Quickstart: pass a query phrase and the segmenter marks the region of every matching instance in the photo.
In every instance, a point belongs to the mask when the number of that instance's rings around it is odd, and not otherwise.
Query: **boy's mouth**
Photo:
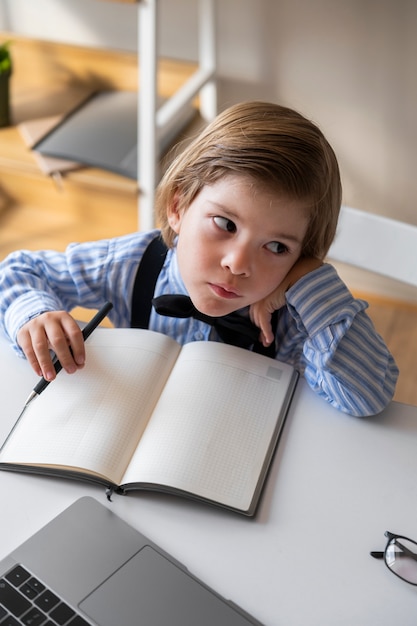
[[[238,292],[231,287],[226,285],[217,284],[209,283],[209,286],[214,293],[218,296],[225,299],[232,299],[239,298],[242,296]]]

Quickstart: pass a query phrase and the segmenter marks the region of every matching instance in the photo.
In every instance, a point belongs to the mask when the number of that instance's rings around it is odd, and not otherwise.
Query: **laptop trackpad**
[[[79,604],[81,610],[101,626],[114,626],[118,624],[125,626],[136,626],[140,623],[149,626],[160,626],[165,623],[174,626],[214,626],[242,626],[251,623],[229,605],[173,563],[149,546],[145,546],[100,586]]]

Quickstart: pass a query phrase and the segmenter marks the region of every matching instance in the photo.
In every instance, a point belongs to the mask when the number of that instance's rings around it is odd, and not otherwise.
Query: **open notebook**
[[[0,452],[0,470],[20,471],[92,481],[123,495],[133,490],[154,490],[194,498],[248,515],[255,514],[270,465],[284,424],[298,377],[292,366],[263,355],[219,342],[192,342],[182,346],[168,336],[148,330],[98,328],[86,343],[87,357],[86,366],[74,376],[61,372],[55,381],[22,412]]]

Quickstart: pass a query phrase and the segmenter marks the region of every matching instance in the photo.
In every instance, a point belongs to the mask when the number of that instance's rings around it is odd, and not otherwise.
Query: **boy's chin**
[[[221,317],[246,307],[248,303],[242,303],[242,298],[230,299],[223,299],[213,294],[206,290],[195,290],[189,289],[188,294],[193,304],[198,311],[203,314],[212,317]]]
[[[201,313],[210,317],[222,317],[238,310],[242,308],[237,306],[233,307],[233,305],[225,306],[221,303],[199,303],[195,301],[191,298],[196,309]]]

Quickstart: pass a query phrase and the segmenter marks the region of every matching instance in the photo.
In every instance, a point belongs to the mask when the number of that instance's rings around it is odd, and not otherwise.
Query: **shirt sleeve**
[[[362,300],[355,299],[338,275],[334,267],[325,263],[322,267],[307,275],[295,284],[287,293],[287,306],[303,344],[300,353],[300,367],[309,385],[315,392],[341,411],[357,416],[364,416],[378,413],[392,400],[398,375],[398,369],[384,341],[376,331],[370,318],[366,313],[367,303]]]
[[[64,252],[44,251],[35,252],[23,251],[12,253],[0,265],[0,327],[13,344],[16,351],[22,354],[16,342],[17,332],[26,322],[44,312],[55,310],[65,310],[69,312],[78,305],[85,308],[97,309],[108,300],[114,304],[110,317],[115,326],[125,327],[130,325],[131,303],[131,292],[138,265],[144,250],[155,232],[146,233],[136,233],[117,238],[78,244],[71,244]]]

